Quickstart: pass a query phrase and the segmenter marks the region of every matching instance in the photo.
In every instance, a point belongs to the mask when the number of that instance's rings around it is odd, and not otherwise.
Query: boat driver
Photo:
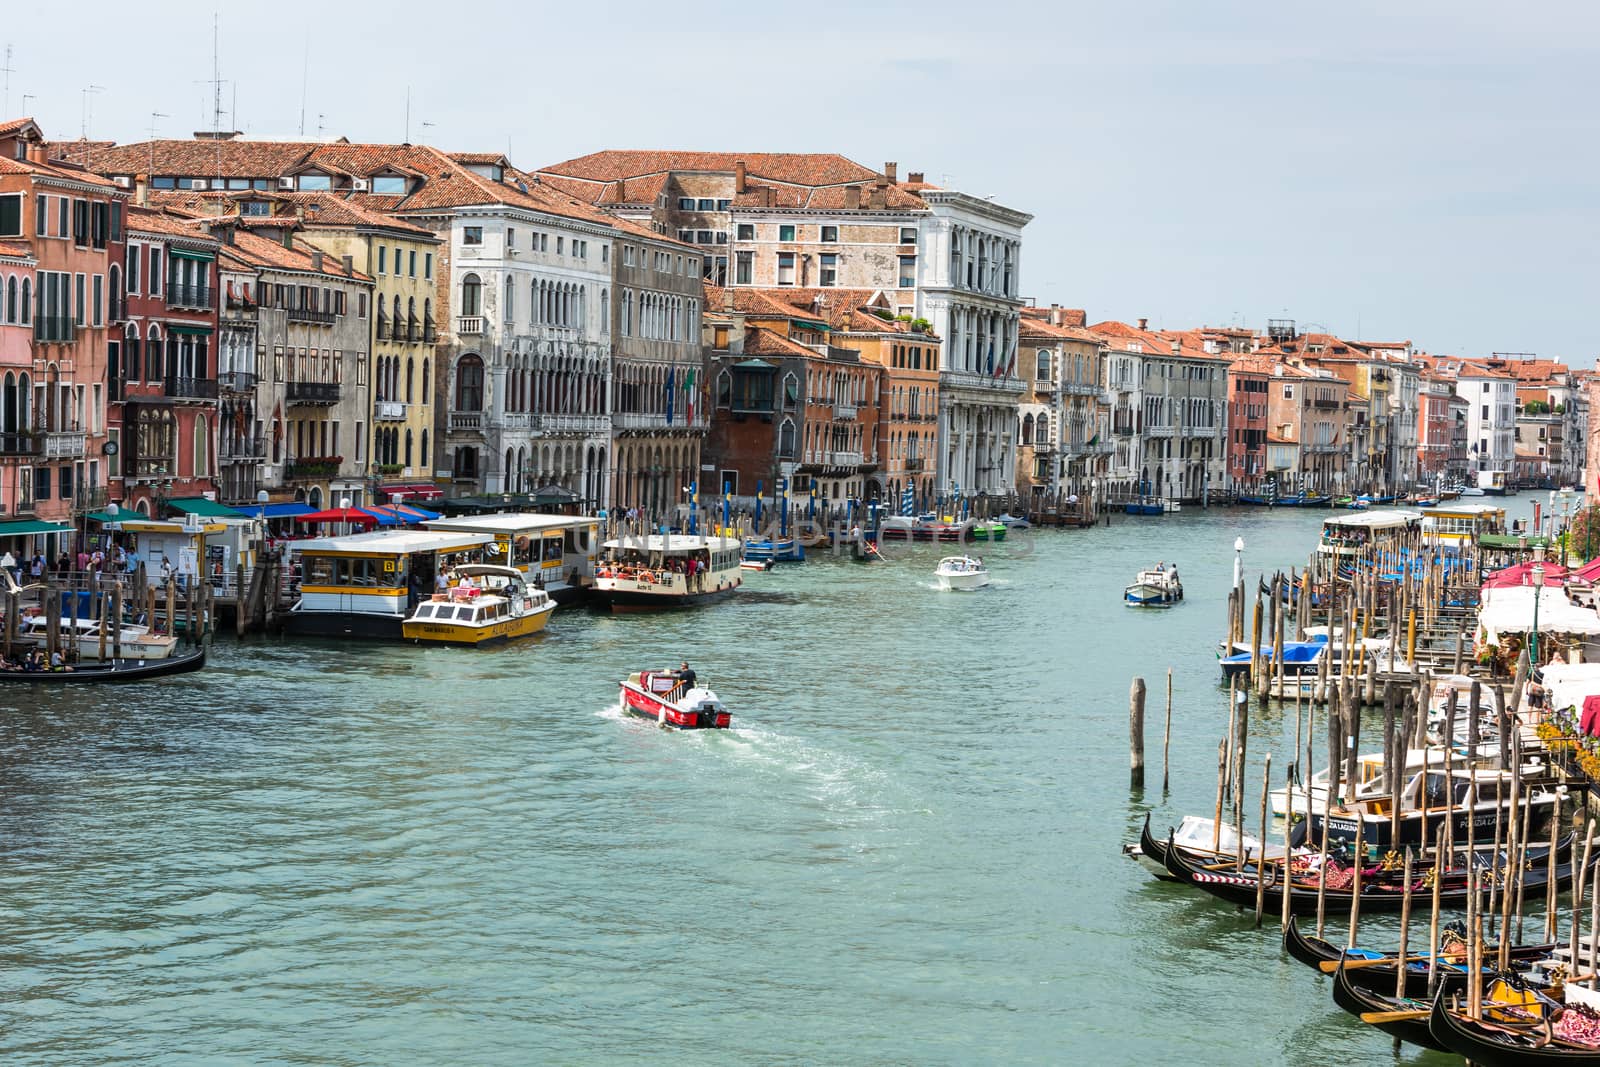
[[[680,669],[675,673],[680,682],[680,690],[685,694],[696,686],[696,674],[690,667],[687,661],[682,661]]]

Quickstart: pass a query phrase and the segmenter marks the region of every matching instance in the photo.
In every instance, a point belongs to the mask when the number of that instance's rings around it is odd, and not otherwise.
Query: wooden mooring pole
[[[1144,785],[1145,747],[1144,727],[1145,713],[1146,685],[1143,677],[1135,677],[1132,682],[1130,693],[1130,765],[1131,769],[1130,788],[1142,789]]]

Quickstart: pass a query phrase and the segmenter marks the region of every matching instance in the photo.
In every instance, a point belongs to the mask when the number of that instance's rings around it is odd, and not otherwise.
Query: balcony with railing
[[[202,310],[210,310],[214,305],[215,292],[210,286],[172,283],[167,285],[165,295],[165,303],[168,308]]]
[[[605,415],[543,414],[535,416],[531,427],[535,432],[580,434],[588,436],[599,435],[608,435],[611,429],[612,417]]]
[[[853,420],[857,417],[858,409],[857,405],[853,403],[836,401],[832,408],[832,418],[838,420]]]
[[[336,320],[336,314],[331,311],[325,311],[309,308],[290,308],[286,310],[287,321],[323,325],[333,325]]]
[[[324,478],[337,476],[344,458],[337,456],[331,457],[304,457],[286,462],[284,469],[285,480],[303,480]]]
[[[18,433],[0,433],[0,456],[16,456],[31,457],[43,455],[44,442],[42,434],[27,432]]]
[[[1086,382],[1066,381],[1061,383],[1060,390],[1064,395],[1075,396],[1086,396],[1090,397],[1097,396],[1102,391],[1100,386],[1093,382]]]
[[[219,388],[224,391],[242,393],[251,391],[255,388],[257,377],[256,373],[245,371],[225,371],[218,375]]]
[[[438,339],[437,330],[435,324],[431,321],[425,323],[423,329],[423,342],[427,344],[436,344]]]
[[[390,321],[387,315],[381,315],[376,318],[375,335],[376,339],[382,341],[390,340],[392,335]]]
[[[390,400],[380,400],[375,403],[375,418],[381,421],[402,421],[406,418],[407,404],[403,402]]]
[[[422,325],[418,319],[410,318],[406,328],[406,340],[413,343],[422,341],[423,336]]]
[[[1018,378],[1004,375],[996,376],[989,374],[965,371],[940,371],[940,389],[963,389],[1021,395],[1025,388],[1024,383]]]
[[[82,432],[63,431],[63,432],[45,432],[43,455],[45,459],[62,458],[78,458],[86,455],[86,435]]]
[[[482,316],[459,316],[456,321],[456,334],[461,335],[481,335],[484,331],[484,320]]]
[[[481,411],[450,411],[448,417],[448,429],[452,432],[481,432],[485,425],[485,413]]]
[[[286,400],[289,404],[312,405],[332,405],[338,403],[340,396],[340,387],[339,383],[321,382],[301,382],[291,381],[286,384]]]
[[[73,506],[75,510],[83,511],[100,509],[106,506],[109,501],[108,487],[102,486],[91,486],[78,486],[73,493]]]
[[[907,472],[914,473],[921,472],[924,468],[925,460],[920,456],[912,456],[904,459],[903,464],[904,468]]]
[[[1174,434],[1174,425],[1170,424],[1147,424],[1144,430],[1145,436],[1153,438],[1171,438]]]
[[[263,461],[266,456],[265,437],[258,435],[224,436],[220,443],[220,455],[223,463],[253,463]]]
[[[169,398],[187,400],[215,400],[218,396],[218,382],[212,379],[194,378],[170,378],[165,381],[164,391]]]

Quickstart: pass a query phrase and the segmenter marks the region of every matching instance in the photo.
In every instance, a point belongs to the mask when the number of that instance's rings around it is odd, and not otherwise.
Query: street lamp
[[[1242,552],[1244,548],[1244,542],[1242,537],[1236,537],[1234,544],[1234,549],[1236,554],[1233,575],[1233,582],[1234,588],[1238,586],[1242,579]]]
[[[264,551],[266,544],[264,509],[269,499],[269,492],[263,488],[257,491],[255,498],[258,505],[258,527],[257,531],[258,537],[259,551]]]
[[[1535,593],[1533,617],[1533,628],[1530,638],[1530,672],[1538,666],[1539,660],[1538,637],[1538,618],[1540,597],[1544,583],[1545,569],[1542,562],[1534,562],[1531,573],[1534,584]]]

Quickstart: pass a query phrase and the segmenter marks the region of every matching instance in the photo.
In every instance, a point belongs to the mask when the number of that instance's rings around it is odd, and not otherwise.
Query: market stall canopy
[[[11,537],[46,534],[70,533],[74,528],[67,524],[36,520],[15,520],[0,522],[0,539]]]
[[[1479,615],[1480,625],[1490,643],[1499,643],[1500,636],[1506,634],[1525,634],[1534,630],[1535,598],[1539,592],[1537,606],[1537,628],[1540,633],[1587,635],[1600,634],[1600,615],[1593,610],[1575,605],[1560,592],[1548,591],[1542,593],[1529,585],[1485,589]]]
[[[1593,583],[1600,582],[1600,558],[1596,558],[1572,570],[1570,574],[1571,578]]]
[[[431,500],[442,499],[445,495],[443,491],[435,485],[424,483],[406,483],[380,486],[378,491],[387,496],[393,501],[396,496],[400,496],[402,500]]]
[[[364,511],[353,507],[328,509],[295,516],[297,522],[312,523],[344,522],[370,526],[378,524],[378,518]]]
[[[1540,680],[1549,694],[1549,706],[1556,709],[1583,708],[1586,700],[1600,697],[1600,663],[1585,662],[1576,664],[1556,663],[1544,667],[1540,673]]]
[[[316,509],[304,503],[296,502],[285,502],[259,505],[253,510],[248,510],[247,514],[255,515],[267,519],[293,518],[313,513]]]
[[[1484,579],[1483,589],[1496,589],[1521,586],[1531,587],[1533,583],[1532,571],[1536,563],[1522,563],[1493,572]],[[1569,573],[1565,567],[1554,563],[1538,564],[1544,568],[1543,584],[1547,587],[1564,585]]]
[[[204,518],[244,518],[249,517],[245,512],[223,505],[206,497],[168,499],[165,504],[174,510]]]

